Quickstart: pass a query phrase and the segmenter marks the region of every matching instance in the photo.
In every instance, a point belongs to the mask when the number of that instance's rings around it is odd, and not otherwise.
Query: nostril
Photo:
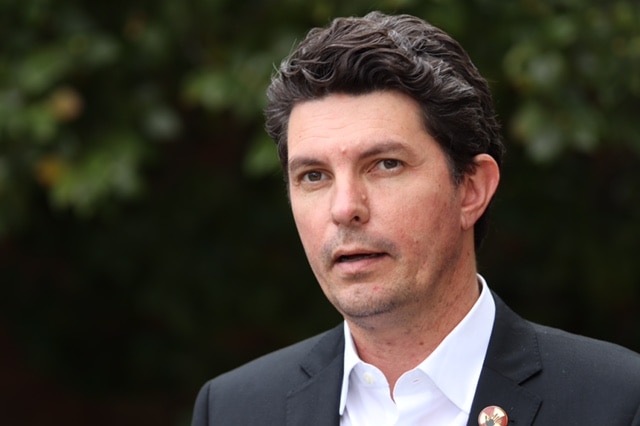
[[[368,196],[359,182],[343,181],[339,186],[336,178],[336,186],[334,184],[330,210],[333,222],[342,225],[361,225],[367,222],[369,214],[368,209]]]

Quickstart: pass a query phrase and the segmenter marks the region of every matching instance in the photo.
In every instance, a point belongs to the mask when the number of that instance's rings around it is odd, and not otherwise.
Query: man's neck
[[[479,296],[480,290],[474,273],[474,277],[456,288],[449,288],[442,297],[427,306],[422,305],[404,311],[387,313],[369,321],[347,319],[358,354],[362,360],[379,368],[386,377],[391,390],[401,375],[417,366],[429,356],[472,308]]]

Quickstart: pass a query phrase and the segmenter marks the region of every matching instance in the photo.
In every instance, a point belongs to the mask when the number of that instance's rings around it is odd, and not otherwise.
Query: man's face
[[[356,321],[392,313],[411,314],[435,305],[442,297],[462,261],[469,261],[468,232],[461,224],[461,188],[453,184],[447,160],[439,145],[425,130],[418,104],[405,95],[394,92],[376,92],[357,96],[334,94],[322,99],[300,103],[293,108],[288,129],[289,185],[292,210],[300,237],[311,266],[326,296],[343,315]]]

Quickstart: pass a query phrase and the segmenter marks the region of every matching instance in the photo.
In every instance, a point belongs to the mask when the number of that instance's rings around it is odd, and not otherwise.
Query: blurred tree
[[[323,329],[340,320],[316,287],[297,240],[272,144],[261,129],[264,92],[274,67],[311,26],[325,25],[332,17],[365,13],[373,9],[416,14],[447,30],[463,44],[493,87],[509,148],[502,186],[494,207],[494,229],[482,253],[479,265],[493,286],[529,318],[640,348],[640,266],[634,257],[640,250],[640,128],[636,119],[640,106],[640,6],[636,0],[601,1],[392,0],[240,2],[226,0],[85,2],[78,0],[4,0],[0,2],[0,272],[3,294],[0,300],[0,325],[7,330],[4,346],[10,347],[43,377],[92,400],[140,400],[106,419],[104,424],[139,424],[141,410],[171,412],[154,424],[186,422],[196,389],[207,378],[264,352]],[[22,424],[41,424],[48,411],[21,411]]]

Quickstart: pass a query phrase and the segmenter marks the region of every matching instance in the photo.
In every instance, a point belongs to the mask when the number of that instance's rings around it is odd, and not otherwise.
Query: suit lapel
[[[320,340],[301,364],[300,368],[309,378],[287,396],[287,412],[286,425],[295,426],[301,425],[310,426],[339,426],[339,404],[343,373],[344,334],[342,324],[332,330]]]
[[[541,400],[540,396],[529,391],[521,385],[527,380],[541,371],[542,366],[536,334],[530,324],[518,316],[512,311],[494,294],[496,305],[496,316],[493,331],[471,409],[468,426],[478,426],[478,417],[481,410],[488,406],[494,405],[499,406],[507,412],[510,422],[519,426],[531,425],[540,406]]]

